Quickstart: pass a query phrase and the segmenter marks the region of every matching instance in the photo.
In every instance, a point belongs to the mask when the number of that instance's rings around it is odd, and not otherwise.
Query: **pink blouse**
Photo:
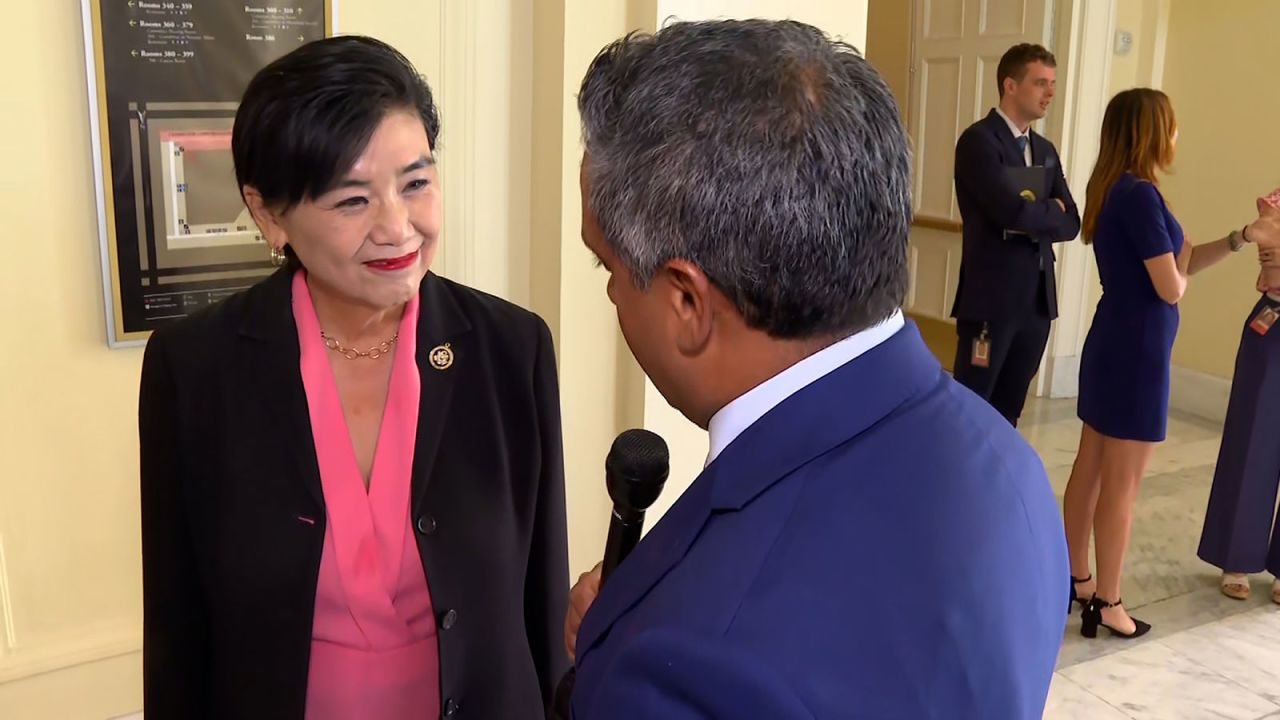
[[[293,312],[299,335],[301,368],[325,502],[327,519],[315,604],[306,706],[306,720],[396,720],[437,718],[440,712],[439,667],[436,625],[429,590],[409,519],[410,487],[420,400],[420,376],[415,362],[418,298],[409,301],[399,327],[399,339],[393,351],[390,385],[367,492],[358,467],[330,363],[303,270],[293,277]]]

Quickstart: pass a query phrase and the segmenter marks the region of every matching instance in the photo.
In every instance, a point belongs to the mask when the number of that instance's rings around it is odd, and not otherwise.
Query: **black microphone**
[[[624,432],[616,438],[606,459],[606,484],[613,506],[602,565],[601,586],[640,540],[645,513],[659,496],[669,475],[669,450],[664,440],[656,434],[642,429],[632,429]]]
[[[633,550],[640,540],[645,513],[661,493],[669,473],[669,448],[659,435],[643,429],[632,429],[624,432],[616,438],[606,459],[606,484],[613,506],[601,571],[601,587],[626,556]],[[570,716],[570,701],[576,678],[575,668],[570,668],[557,686],[547,717],[556,720],[567,720]]]

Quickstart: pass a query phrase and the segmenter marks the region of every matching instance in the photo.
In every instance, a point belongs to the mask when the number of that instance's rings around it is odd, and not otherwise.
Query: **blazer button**
[[[446,699],[443,708],[443,716],[447,718],[455,717],[457,715],[459,708],[458,704],[453,699]]]
[[[445,630],[450,630],[456,624],[457,618],[457,611],[451,609],[444,614],[441,620],[441,627]]]
[[[430,535],[434,534],[437,528],[437,522],[432,516],[424,515],[418,518],[416,525],[418,531],[425,535]]]

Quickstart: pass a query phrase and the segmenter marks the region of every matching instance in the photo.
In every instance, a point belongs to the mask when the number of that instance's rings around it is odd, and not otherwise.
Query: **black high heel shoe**
[[[1135,625],[1134,632],[1126,634],[1102,622],[1101,610],[1122,605],[1122,599],[1112,603],[1101,600],[1094,594],[1082,616],[1081,635],[1086,638],[1097,638],[1098,627],[1103,627],[1110,631],[1112,636],[1123,639],[1132,639],[1140,637],[1148,633],[1151,629],[1151,625],[1130,616]]]
[[[1083,578],[1077,578],[1070,575],[1071,584],[1067,615],[1072,614],[1072,603],[1079,603],[1082,614],[1088,607],[1088,602],[1078,595],[1075,585],[1087,582],[1092,580],[1091,574]]]

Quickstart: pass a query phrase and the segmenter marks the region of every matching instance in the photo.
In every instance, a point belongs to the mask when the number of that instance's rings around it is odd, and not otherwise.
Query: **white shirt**
[[[795,393],[884,342],[904,327],[905,322],[901,311],[896,311],[891,317],[879,324],[848,337],[800,361],[735,399],[714,415],[709,424],[710,451],[706,461],[707,466],[743,432],[771,410]]]
[[[994,110],[1004,119],[1015,139],[1021,137],[1027,137],[1027,143],[1024,152],[1024,158],[1027,166],[1032,166],[1032,161],[1030,133],[1030,126],[1025,130],[1019,129],[1015,123],[998,107]]]

